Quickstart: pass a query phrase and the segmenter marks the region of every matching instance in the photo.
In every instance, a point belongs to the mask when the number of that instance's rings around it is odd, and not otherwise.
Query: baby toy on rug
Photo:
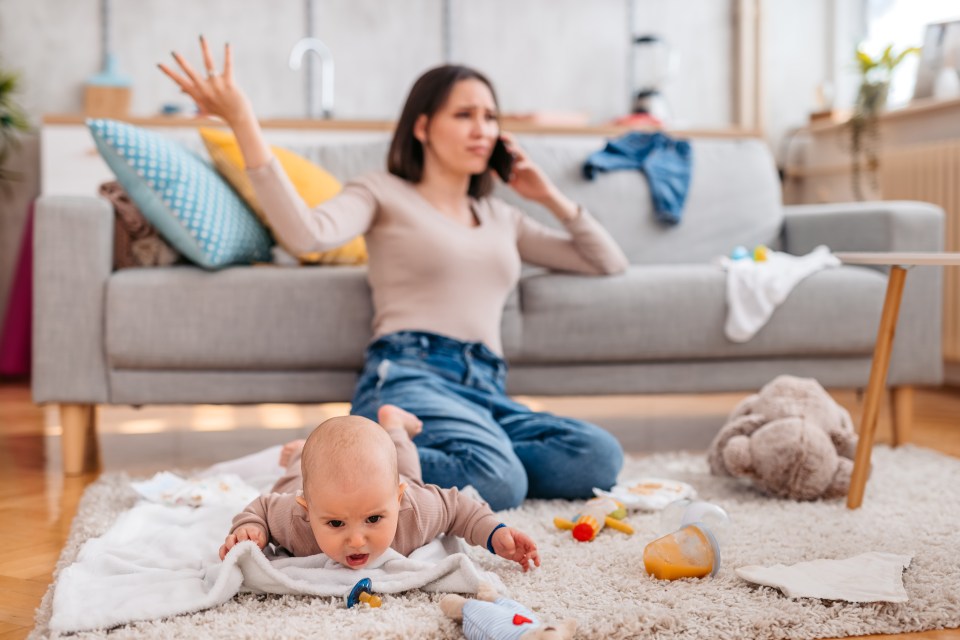
[[[745,399],[736,407],[710,446],[708,459],[712,474],[751,479],[757,489],[774,496],[799,500],[842,497],[848,490],[857,440],[849,413],[835,402],[816,380],[783,375],[766,384],[760,392]]]
[[[605,525],[631,536],[635,532],[630,525],[623,521],[627,514],[624,505],[611,497],[600,496],[588,500],[579,513],[571,521],[558,517],[554,517],[554,523],[557,528],[564,530],[571,530],[573,538],[582,542],[592,541]]]
[[[515,601],[502,597],[489,585],[482,582],[477,591],[477,599],[469,599],[451,593],[443,597],[439,604],[444,614],[451,619],[462,622],[464,636],[469,640],[566,640],[574,637],[578,622],[574,619],[566,619],[558,625],[547,625],[539,621],[533,612]]]

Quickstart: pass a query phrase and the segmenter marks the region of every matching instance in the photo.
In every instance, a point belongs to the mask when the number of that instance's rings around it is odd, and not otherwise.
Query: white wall
[[[628,0],[489,0],[453,0],[452,50],[455,60],[479,67],[493,78],[506,111],[550,109],[588,112],[595,123],[620,115],[629,107],[626,62],[629,49]],[[155,63],[168,60],[171,48],[186,53],[199,64],[197,37],[202,32],[214,44],[229,40],[235,47],[238,78],[250,94],[259,114],[265,117],[301,116],[304,112],[302,73],[288,69],[289,49],[306,32],[304,3],[296,0],[112,0],[113,47],[125,73],[134,79],[133,113],[140,115],[154,114],[162,103],[178,99],[178,91],[155,69]],[[333,50],[336,63],[336,116],[348,118],[394,118],[412,81],[425,69],[442,62],[442,0],[316,0],[315,34]],[[35,112],[75,112],[80,108],[82,82],[100,69],[99,0],[0,0],[0,55],[7,65],[23,70],[27,86],[23,100]],[[730,116],[731,0],[686,0],[681,7],[666,0],[634,0],[637,31],[661,33],[680,52],[681,70],[667,94],[680,120],[692,126],[725,126]]]
[[[629,109],[627,63],[629,51],[628,0],[451,0],[453,60],[479,67],[494,79],[505,111],[544,109],[587,112],[592,122],[605,122]],[[303,0],[112,0],[112,41],[123,72],[134,80],[133,114],[153,115],[164,102],[184,101],[178,90],[154,66],[176,48],[199,65],[197,36],[202,33],[219,46],[228,39],[235,48],[237,74],[261,117],[304,116],[304,72],[287,68],[290,47],[307,32]],[[409,86],[423,70],[442,62],[442,0],[316,0],[314,32],[332,49],[336,62],[335,115],[344,118],[395,119]],[[34,114],[76,112],[81,108],[83,82],[100,69],[99,0],[0,0],[0,61],[23,72],[25,85],[22,101]],[[846,60],[857,38],[846,31],[857,29],[862,0],[764,0],[767,133],[774,143],[785,128],[804,122],[814,103],[815,87],[840,67],[830,54]],[[633,0],[634,33],[660,33],[679,55],[679,69],[665,92],[678,126],[686,128],[724,128],[733,118],[733,0]],[[848,99],[840,86],[837,98]]]

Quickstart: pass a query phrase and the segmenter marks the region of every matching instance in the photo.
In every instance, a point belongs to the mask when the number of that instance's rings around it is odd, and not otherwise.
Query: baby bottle
[[[649,543],[644,550],[643,558],[646,571],[656,578],[670,580],[689,577],[702,577],[715,575],[719,570],[721,562],[720,546],[716,535],[723,532],[729,522],[729,517],[721,507],[702,501],[681,500],[665,507],[661,520],[661,527],[669,532]]]

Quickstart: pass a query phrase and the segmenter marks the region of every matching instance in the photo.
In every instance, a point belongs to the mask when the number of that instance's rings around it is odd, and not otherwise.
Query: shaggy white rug
[[[704,455],[668,454],[629,459],[622,477],[659,476],[688,482],[698,489],[701,498],[718,503],[729,511],[734,524],[723,548],[723,568],[715,578],[663,582],[652,579],[643,571],[642,550],[660,529],[660,514],[634,514],[630,518],[637,531],[631,538],[607,529],[592,543],[578,543],[552,526],[554,515],[572,516],[577,505],[558,501],[528,501],[523,508],[503,513],[504,520],[534,535],[542,551],[543,567],[527,575],[483,550],[471,548],[471,555],[481,568],[499,572],[514,598],[548,619],[574,617],[581,623],[577,638],[824,638],[960,627],[960,460],[910,446],[894,450],[878,446],[873,453],[874,467],[862,509],[850,512],[842,501],[799,503],[763,497],[736,481],[710,477]],[[309,597],[240,595],[223,606],[194,614],[124,626],[109,631],[72,634],[70,638],[292,638],[462,638],[458,625],[444,618],[436,604],[439,596],[415,592],[385,597],[382,609],[345,609],[339,599]],[[867,551],[883,551],[913,555],[913,561],[902,577],[910,600],[902,604],[858,604],[808,599],[790,600],[771,588],[753,586],[734,575],[735,566],[787,564],[820,558],[845,558]],[[102,533],[136,498],[125,475],[107,474],[87,489],[56,571],[72,562],[84,541]],[[62,637],[48,630],[53,590],[51,586],[38,610],[32,638]]]

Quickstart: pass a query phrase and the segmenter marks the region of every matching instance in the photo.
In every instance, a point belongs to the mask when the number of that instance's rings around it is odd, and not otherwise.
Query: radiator
[[[942,142],[895,148],[883,152],[880,158],[879,181],[883,200],[916,200],[930,202],[942,207],[946,215],[945,250],[950,251],[960,251],[960,140],[955,139]],[[960,363],[960,268],[946,267],[944,273],[943,353],[946,361]]]

